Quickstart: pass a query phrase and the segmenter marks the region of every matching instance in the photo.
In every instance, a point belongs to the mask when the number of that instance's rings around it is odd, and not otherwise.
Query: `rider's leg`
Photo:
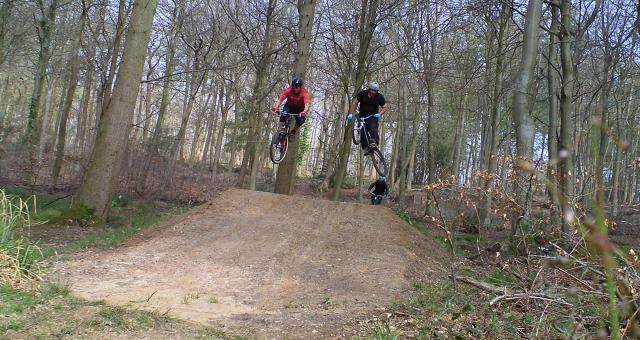
[[[366,132],[366,128],[364,127],[358,131],[360,131],[360,144],[363,150],[365,150],[365,152],[367,152],[369,148],[369,143]]]
[[[378,130],[379,122],[375,118],[371,118],[366,120],[366,125],[368,132],[369,130],[370,142],[372,144],[379,145],[379,137]]]
[[[375,196],[371,195],[371,205],[375,205]]]
[[[289,138],[289,139],[292,143],[295,139],[296,138],[295,135],[297,133],[298,127],[300,127],[305,121],[305,117],[295,116],[295,126],[292,128],[290,137]]]
[[[295,116],[296,124],[295,124],[296,126],[292,132],[293,134],[298,129],[296,128],[302,126],[305,122],[306,121],[306,117]]]

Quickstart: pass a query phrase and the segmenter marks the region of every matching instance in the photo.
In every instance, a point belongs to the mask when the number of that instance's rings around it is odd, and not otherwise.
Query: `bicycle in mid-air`
[[[286,111],[282,110],[278,112],[278,117],[285,117],[283,122],[281,118],[281,123],[278,128],[274,133],[270,145],[270,153],[269,151],[270,158],[274,164],[279,164],[283,160],[286,155],[290,138],[295,135],[291,131],[291,120],[293,116],[298,116],[298,114],[292,114]]]
[[[375,143],[371,142],[370,132],[366,128],[365,120],[373,117],[373,114],[366,117],[361,117],[360,115],[356,115],[353,129],[352,140],[355,145],[360,145],[362,136],[366,137],[367,145],[373,150],[369,155],[375,169],[380,176],[386,176],[387,170],[387,166],[383,155]]]

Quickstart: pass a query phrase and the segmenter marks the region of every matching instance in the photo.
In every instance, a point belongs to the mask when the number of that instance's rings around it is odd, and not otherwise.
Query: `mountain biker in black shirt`
[[[380,176],[377,181],[373,182],[369,187],[368,192],[373,195],[371,195],[371,203],[372,205],[376,204],[376,196],[386,196],[388,193],[388,187],[384,176]]]
[[[379,118],[386,113],[387,109],[386,101],[384,97],[379,91],[379,84],[375,82],[371,82],[367,85],[367,89],[360,92],[353,101],[350,108],[350,114],[346,117],[350,122],[356,113],[357,107],[361,118],[372,116],[374,117],[365,120],[366,129],[370,135],[370,143],[367,143],[367,139],[365,135],[361,136],[361,142],[362,148],[366,151],[364,155],[368,155],[372,153],[374,148],[379,144],[379,136],[378,132],[379,122]],[[364,134],[364,129],[360,132]]]

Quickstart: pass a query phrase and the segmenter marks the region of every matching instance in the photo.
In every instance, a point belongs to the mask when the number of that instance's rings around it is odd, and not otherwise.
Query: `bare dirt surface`
[[[351,337],[362,333],[359,324],[395,300],[405,298],[416,281],[432,281],[441,277],[448,257],[441,247],[405,223],[387,208],[349,203],[342,203],[234,189],[225,192],[212,201],[160,225],[146,230],[117,249],[106,251],[81,253],[70,262],[61,262],[55,270],[60,279],[70,284],[73,294],[91,300],[105,300],[109,303],[156,311],[180,318],[234,331],[243,329],[260,338],[324,338]]]

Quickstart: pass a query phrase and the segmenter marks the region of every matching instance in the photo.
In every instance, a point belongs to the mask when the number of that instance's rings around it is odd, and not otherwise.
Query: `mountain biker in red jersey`
[[[387,109],[386,101],[384,97],[379,91],[379,84],[375,82],[371,82],[367,85],[367,89],[360,92],[353,101],[350,108],[350,114],[346,117],[350,122],[356,113],[356,108],[358,108],[360,117],[368,117],[373,115],[372,119],[366,119],[365,122],[366,129],[369,133],[371,138],[370,145],[368,145],[366,136],[361,136],[361,146],[366,151],[364,155],[368,155],[372,153],[374,148],[379,144],[379,136],[378,132],[379,122],[379,118],[386,113]],[[360,131],[364,134],[364,130]]]
[[[297,131],[297,127],[300,127],[304,122],[310,106],[310,100],[308,92],[303,86],[303,81],[298,78],[294,78],[290,86],[282,92],[274,104],[271,109],[274,114],[278,113],[281,104],[286,100],[280,118],[280,122],[286,122],[289,114],[299,114],[295,117],[296,125],[291,132],[293,137]]]

